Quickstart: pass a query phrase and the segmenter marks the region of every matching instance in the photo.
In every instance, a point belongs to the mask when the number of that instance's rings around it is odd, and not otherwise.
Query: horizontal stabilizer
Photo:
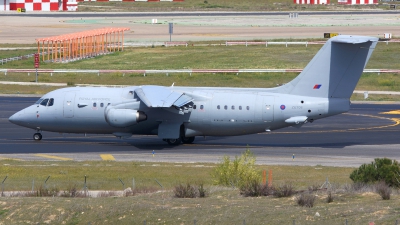
[[[171,88],[167,88],[162,86],[142,86],[141,88],[135,89],[135,92],[144,104],[145,103],[148,107],[161,107],[168,108],[172,106],[181,107],[191,102],[193,99],[192,97],[188,96],[181,92],[172,90]]]

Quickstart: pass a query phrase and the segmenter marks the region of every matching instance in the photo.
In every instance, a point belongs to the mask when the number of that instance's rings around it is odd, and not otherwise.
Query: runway
[[[32,140],[33,130],[17,126],[8,122],[8,117],[17,111],[34,103],[38,98],[10,97],[0,97],[0,159],[31,160],[73,160],[77,161],[96,160],[171,162],[215,163],[221,160],[224,155],[234,157],[249,148],[256,154],[258,164],[277,165],[301,165],[346,166],[355,167],[369,162],[378,157],[387,157],[393,159],[400,160],[400,125],[400,105],[387,103],[377,104],[368,104],[362,103],[352,104],[351,110],[347,113],[306,124],[301,128],[287,128],[267,133],[233,137],[197,137],[193,145],[170,146],[155,136],[134,136],[129,139],[118,139],[111,135],[98,135],[66,134],[43,132],[43,140],[36,142]]]

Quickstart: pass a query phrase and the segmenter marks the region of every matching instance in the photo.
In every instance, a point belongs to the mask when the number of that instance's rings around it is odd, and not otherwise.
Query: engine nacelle
[[[106,120],[108,124],[114,127],[125,127],[133,125],[143,121],[147,120],[147,115],[143,112],[135,110],[129,109],[115,109],[111,108],[111,109],[106,110],[105,116],[105,120]]]

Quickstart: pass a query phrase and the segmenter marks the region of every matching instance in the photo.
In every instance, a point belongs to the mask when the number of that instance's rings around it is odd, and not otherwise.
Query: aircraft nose
[[[9,120],[11,123],[18,124],[20,115],[19,116],[19,112],[18,112],[14,114],[10,117],[9,116]]]
[[[23,113],[20,111],[14,114],[10,117],[9,116],[9,121],[12,123],[17,125],[24,126],[24,125],[26,121],[25,121]]]

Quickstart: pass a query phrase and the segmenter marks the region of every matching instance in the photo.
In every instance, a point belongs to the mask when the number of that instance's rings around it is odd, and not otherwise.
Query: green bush
[[[372,183],[383,181],[388,185],[392,187],[400,187],[400,165],[396,160],[392,160],[387,158],[376,158],[372,163],[368,164],[364,164],[350,174],[350,178],[353,182]]]
[[[225,156],[222,161],[215,169],[212,174],[215,184],[219,185],[230,186],[238,187],[240,189],[244,188],[246,185],[254,183],[261,183],[261,173],[255,169],[255,164],[256,158],[251,151],[248,149],[242,153],[240,157],[236,156],[232,162],[229,156]]]

